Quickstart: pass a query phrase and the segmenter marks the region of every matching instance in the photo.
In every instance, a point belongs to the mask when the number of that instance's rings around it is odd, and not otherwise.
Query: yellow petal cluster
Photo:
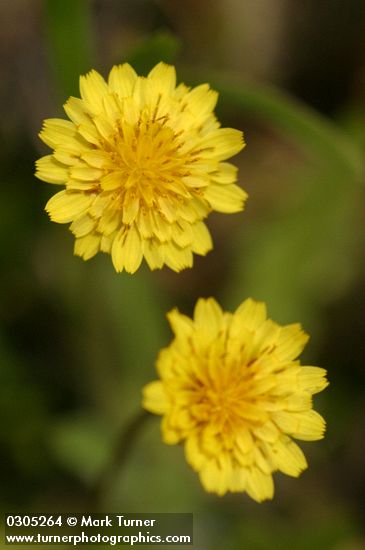
[[[66,187],[47,202],[46,209],[52,221],[60,223],[71,223],[70,228],[76,239],[74,253],[86,260],[100,251],[110,253],[116,271],[136,272],[144,258],[151,269],[161,268],[165,264],[176,271],[193,265],[193,253],[204,255],[212,248],[211,236],[203,220],[213,210],[228,213],[242,210],[247,194],[235,184],[238,170],[226,160],[240,151],[244,146],[242,132],[229,128],[222,128],[213,113],[218,95],[206,83],[191,89],[183,84],[176,86],[175,67],[159,62],[146,77],[138,76],[129,64],[113,66],[107,82],[94,70],[80,78],[80,98],[71,97],[63,107],[70,120],[46,119],[40,137],[54,152],[37,161],[37,177],[44,181]]]
[[[308,339],[299,324],[281,326],[267,318],[265,304],[248,299],[242,303],[234,313],[223,312],[215,299],[198,299],[193,320],[174,309],[167,315],[175,336],[170,346],[160,352],[157,363],[160,380],[149,383],[143,390],[143,406],[149,411],[162,416],[162,434],[165,444],[183,443],[187,461],[199,474],[201,482],[207,491],[222,495],[228,492],[247,492],[250,497],[259,502],[273,497],[274,488],[272,474],[277,470],[295,478],[308,466],[303,453],[293,439],[306,440],[322,439],[325,429],[325,421],[312,407],[312,395],[323,390],[327,385],[325,369],[313,366],[301,366],[298,358]]]

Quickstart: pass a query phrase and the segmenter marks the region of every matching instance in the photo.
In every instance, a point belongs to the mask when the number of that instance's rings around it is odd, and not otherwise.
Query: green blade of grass
[[[307,155],[308,163],[293,174],[290,197],[278,197],[266,222],[255,221],[247,228],[240,230],[232,240],[233,263],[229,286],[226,290],[225,303],[234,308],[247,294],[267,301],[272,315],[284,323],[301,319],[308,328],[319,328],[321,308],[345,289],[357,270],[357,246],[359,238],[359,208],[364,172],[364,158],[356,143],[333,123],[302,103],[275,89],[241,81],[237,79],[205,74],[203,79],[199,74],[199,82],[205,80],[220,92],[220,102],[223,113],[233,113],[242,120],[246,116],[262,120],[292,139]]]
[[[363,155],[357,144],[335,125],[310,107],[286,93],[276,88],[245,81],[234,76],[220,75],[214,73],[200,72],[198,77],[190,71],[185,69],[183,73],[189,80],[197,84],[205,81],[220,93],[220,106],[223,110],[257,118],[284,132],[316,157],[322,163],[331,166],[334,172],[340,171],[358,182],[363,178],[365,169]]]
[[[62,101],[71,95],[76,95],[78,91],[79,76],[92,68],[94,48],[91,15],[91,3],[87,0],[44,0],[44,14],[45,32],[48,45],[48,51],[52,73],[57,85],[60,98]]]

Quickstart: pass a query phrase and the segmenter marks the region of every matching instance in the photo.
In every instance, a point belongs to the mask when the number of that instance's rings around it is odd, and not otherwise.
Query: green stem
[[[224,75],[206,72],[196,75],[190,70],[186,70],[182,73],[195,83],[206,81],[220,93],[223,109],[237,110],[259,118],[286,132],[318,158],[332,167],[336,173],[341,172],[358,181],[364,176],[364,160],[363,155],[357,144],[331,122],[314,110],[288,94],[273,87],[245,81],[233,75]]]
[[[91,20],[91,3],[87,0],[44,0],[44,9],[45,25],[51,68],[57,85],[57,89],[62,100],[77,93],[79,76],[92,68],[93,54],[93,36]]]
[[[108,463],[98,477],[91,489],[89,496],[89,501],[95,505],[97,510],[101,510],[104,503],[104,498],[108,493],[115,479],[132,452],[133,447],[139,436],[148,418],[153,416],[142,408],[136,415],[131,418],[124,428],[121,434],[117,439],[114,450]]]

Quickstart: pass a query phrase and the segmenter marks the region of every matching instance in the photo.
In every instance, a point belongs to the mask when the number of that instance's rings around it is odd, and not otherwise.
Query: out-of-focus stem
[[[98,477],[92,487],[88,496],[88,503],[97,509],[96,511],[102,510],[104,503],[104,499],[107,495],[116,477],[121,470],[128,459],[139,436],[148,418],[152,416],[146,411],[141,409],[124,427],[121,433],[117,438],[114,450],[111,455],[110,460]]]
[[[44,0],[44,10],[46,37],[48,44],[48,52],[51,71],[56,82],[58,94],[63,101],[69,96],[77,94],[79,76],[92,68],[94,60],[93,49],[93,38],[95,33],[92,32],[91,15],[91,3],[87,0]]]

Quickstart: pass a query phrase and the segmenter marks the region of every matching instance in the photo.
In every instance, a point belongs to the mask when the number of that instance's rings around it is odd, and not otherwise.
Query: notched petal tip
[[[193,322],[190,318],[183,314],[181,314],[177,308],[174,308],[167,313],[167,318],[171,328],[175,335],[179,337],[188,337],[192,334],[193,330]]]

